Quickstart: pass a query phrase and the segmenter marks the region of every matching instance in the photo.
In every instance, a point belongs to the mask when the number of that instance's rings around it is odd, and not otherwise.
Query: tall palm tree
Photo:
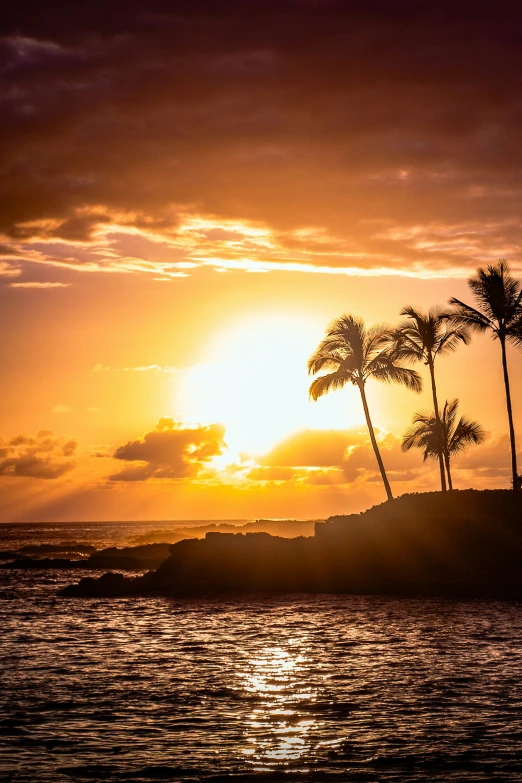
[[[439,416],[441,427],[439,431],[434,412],[429,413],[419,412],[414,415],[412,425],[403,435],[402,450],[405,452],[415,447],[424,450],[424,461],[431,459],[439,460],[442,454],[444,460],[448,479],[449,489],[453,489],[450,465],[452,455],[459,453],[466,449],[469,445],[482,443],[485,437],[485,433],[479,423],[462,417],[457,421],[458,398],[451,401],[446,401],[443,409]],[[438,438],[440,432],[443,438]]]
[[[327,371],[312,382],[309,392],[312,399],[316,400],[330,391],[339,389],[350,383],[358,387],[360,393],[366,421],[372,445],[384,485],[388,500],[394,499],[392,493],[378,446],[370,416],[365,389],[366,382],[371,378],[388,383],[399,383],[416,392],[421,392],[422,382],[420,375],[410,368],[402,366],[398,361],[397,353],[394,347],[386,346],[385,342],[389,336],[389,328],[382,325],[377,325],[367,329],[362,319],[349,315],[343,315],[330,325],[323,340],[308,362],[309,374],[314,375],[323,370]]]
[[[514,491],[519,490],[515,437],[506,350],[506,342],[510,341],[519,346],[522,345],[522,290],[519,282],[511,276],[508,264],[505,260],[501,260],[495,265],[488,265],[486,269],[480,267],[474,276],[469,279],[468,283],[477,307],[472,307],[455,298],[450,299],[450,304],[454,306],[453,323],[481,333],[490,332],[492,337],[500,341],[511,449],[512,485]]]
[[[454,352],[461,343],[467,344],[470,338],[469,332],[464,326],[451,324],[448,320],[450,313],[439,308],[432,308],[426,314],[408,305],[401,312],[401,316],[406,316],[405,320],[401,322],[394,334],[396,349],[400,358],[412,361],[422,361],[429,369],[434,410],[437,430],[441,431],[441,425],[435,377],[435,362],[437,357]],[[442,453],[438,456],[442,491],[446,491],[446,483],[444,459]]]

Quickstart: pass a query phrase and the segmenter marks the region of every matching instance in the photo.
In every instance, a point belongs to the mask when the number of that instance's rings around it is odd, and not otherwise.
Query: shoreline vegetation
[[[423,597],[522,599],[522,496],[509,490],[469,490],[405,495],[357,514],[333,517],[315,524],[314,536],[287,539],[265,533],[207,533],[205,538],[183,540],[171,546],[169,556],[157,569],[142,576],[129,577],[119,573],[106,573],[97,579],[88,577],[58,593],[64,597],[117,597],[159,595],[183,597],[277,593],[327,593],[372,594]]]

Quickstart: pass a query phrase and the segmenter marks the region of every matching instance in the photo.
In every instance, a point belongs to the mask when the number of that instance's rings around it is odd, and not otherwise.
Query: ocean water
[[[24,545],[59,544],[66,542],[88,543],[99,548],[111,546],[125,546],[133,544],[135,539],[153,531],[170,531],[174,533],[179,529],[216,524],[242,525],[252,520],[209,520],[145,521],[93,522],[23,523],[0,524],[0,551],[17,548]]]
[[[56,598],[58,588],[87,574],[76,571],[4,571],[0,571],[0,780],[45,783],[67,781],[323,781],[522,781],[522,604],[488,601],[464,602],[340,596],[259,596],[222,600],[184,600],[160,598],[85,600]]]

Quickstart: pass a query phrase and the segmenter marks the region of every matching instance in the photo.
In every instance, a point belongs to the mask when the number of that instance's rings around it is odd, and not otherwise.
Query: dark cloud
[[[26,435],[18,435],[11,438],[0,440],[0,476],[17,477],[25,477],[45,479],[55,479],[72,470],[75,466],[75,462],[72,458],[77,450],[77,441],[66,437],[56,437],[51,431],[40,430],[35,437]]]
[[[518,257],[522,200],[522,106],[520,95],[522,9],[511,3],[496,3],[494,8],[476,3],[355,2],[296,0],[210,3],[209,2],[137,3],[41,4],[23,2],[11,5],[1,20],[2,110],[1,147],[9,152],[0,163],[0,222],[6,233],[24,242],[43,233],[68,242],[89,242],[99,224],[126,214],[127,221],[174,237],[181,211],[268,223],[277,234],[272,260],[282,264],[295,260],[303,244],[291,232],[306,225],[327,228],[323,241],[305,240],[309,263],[366,268],[420,268],[438,272],[456,264],[465,267],[490,254]],[[65,254],[81,265],[86,263],[78,248]]]
[[[195,478],[206,463],[214,457],[220,455],[225,447],[224,436],[225,428],[219,424],[189,427],[168,418],[161,418],[154,430],[148,432],[141,438],[127,443],[117,448],[113,455],[115,459],[127,461],[133,464],[110,476],[111,481],[142,481],[152,477],[166,479]]]

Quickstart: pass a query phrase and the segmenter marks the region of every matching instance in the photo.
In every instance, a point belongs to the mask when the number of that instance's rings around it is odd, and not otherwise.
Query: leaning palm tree
[[[429,368],[434,409],[437,429],[441,431],[441,426],[435,377],[435,362],[437,357],[454,352],[461,343],[467,344],[470,338],[468,330],[463,326],[450,324],[448,320],[450,313],[439,308],[433,308],[426,314],[408,305],[401,312],[401,316],[407,316],[394,333],[396,349],[400,358],[412,361],[421,361]],[[442,492],[446,490],[445,466],[443,455],[438,455],[441,485]]]
[[[490,332],[493,338],[500,341],[511,449],[512,485],[514,491],[519,489],[517,466],[515,437],[506,350],[506,342],[510,341],[519,346],[522,346],[522,290],[519,282],[511,276],[508,264],[504,259],[493,265],[488,265],[486,269],[481,268],[468,280],[477,308],[472,307],[455,298],[450,299],[450,304],[454,306],[453,323],[481,333]]]
[[[439,416],[441,427],[437,427],[437,421],[434,413],[419,412],[414,415],[412,425],[404,434],[401,449],[405,452],[415,447],[423,450],[424,461],[431,459],[438,460],[442,457],[444,461],[448,479],[449,489],[453,489],[450,465],[452,456],[465,450],[470,444],[481,444],[486,436],[480,424],[463,417],[457,421],[458,398],[451,401],[446,401],[443,409]],[[443,437],[438,437],[440,432]]]
[[[366,382],[371,378],[384,382],[401,384],[414,391],[421,392],[422,380],[417,372],[399,363],[395,348],[384,345],[389,336],[389,328],[382,325],[377,325],[367,329],[362,319],[349,315],[343,315],[331,324],[324,339],[308,362],[309,374],[314,375],[323,370],[327,371],[312,382],[309,392],[312,399],[316,400],[330,391],[339,389],[350,383],[358,387],[360,394],[370,438],[387,496],[388,500],[394,499],[392,493],[378,446],[370,416],[365,389]]]

